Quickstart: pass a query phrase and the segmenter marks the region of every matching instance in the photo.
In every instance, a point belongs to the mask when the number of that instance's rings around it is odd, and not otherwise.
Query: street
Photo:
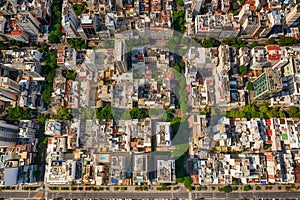
[[[193,192],[189,193],[184,191],[170,192],[115,192],[98,192],[92,191],[86,192],[80,191],[48,191],[48,198],[52,199],[61,197],[67,199],[86,199],[104,198],[111,199],[173,199],[182,198],[187,199],[191,198],[192,199],[200,198],[209,199],[229,199],[252,198],[258,199],[267,198],[275,198],[279,199],[294,198],[300,198],[300,191],[282,191],[272,192],[268,191],[264,192],[260,191],[260,192],[255,191],[249,192],[238,192],[224,193],[215,191],[213,192]],[[21,192],[9,191],[0,191],[0,198],[17,199],[41,199],[39,192],[33,192],[25,191]]]

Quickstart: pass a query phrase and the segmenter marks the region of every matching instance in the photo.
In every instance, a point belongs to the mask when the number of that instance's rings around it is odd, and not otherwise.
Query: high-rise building
[[[96,33],[96,22],[95,17],[93,17],[89,14],[82,14],[81,21],[81,27],[86,37],[86,39],[97,39],[99,38]]]
[[[286,16],[285,21],[286,19],[286,25],[290,26],[289,27],[293,25],[298,19],[300,16],[300,7],[299,5],[295,5],[291,10]]]
[[[254,99],[261,100],[269,99],[269,98],[274,96],[280,92],[282,91],[283,85],[282,87],[281,72],[280,70],[266,69],[264,73],[259,76],[253,83],[254,91]]]
[[[116,68],[120,73],[124,73],[127,72],[128,68],[127,69],[127,64],[126,47],[125,42],[121,40],[117,40],[116,42],[115,40],[114,53],[115,57],[115,61],[114,63]]]
[[[80,24],[80,22],[76,15],[72,6],[67,0],[66,0],[63,2],[62,11],[62,26],[67,34],[69,38],[75,38],[79,37],[79,35],[77,29],[79,28]]]
[[[17,19],[16,22],[19,27],[24,31],[28,33],[30,37],[30,39],[34,40],[37,39],[38,35],[40,31],[40,24],[37,19],[33,17],[31,13],[27,11],[28,12],[23,12],[19,14]]]
[[[19,91],[18,86],[19,86],[17,82],[14,81],[9,78],[5,77],[0,77],[0,100],[5,101],[3,102],[8,102],[12,103],[16,101],[18,97]]]
[[[0,145],[1,147],[6,146],[8,147],[15,144],[17,141],[18,134],[19,130],[19,126],[17,126],[9,124],[5,121],[0,120]]]
[[[12,93],[18,94],[20,92],[18,88],[19,88],[19,84],[11,79],[7,77],[0,77],[0,87]]]
[[[18,26],[14,20],[12,23],[13,30],[6,34],[7,37],[12,39],[15,40],[23,42],[29,42],[30,37],[28,33],[27,33]]]

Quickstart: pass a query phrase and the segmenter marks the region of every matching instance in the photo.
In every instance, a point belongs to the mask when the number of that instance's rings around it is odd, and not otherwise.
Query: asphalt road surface
[[[193,199],[199,198],[210,199],[228,199],[253,198],[257,199],[268,198],[284,199],[291,198],[300,198],[300,191],[293,191],[285,192],[287,191],[277,192],[271,192],[267,191],[263,192],[250,192],[234,192],[230,193],[212,192],[192,192],[190,196],[188,192],[149,192],[121,192],[117,191],[109,192],[97,192],[93,191],[89,192],[80,191],[48,191],[48,199],[51,199],[60,197],[66,199],[95,199],[99,198],[110,199],[168,199],[175,198],[173,199],[181,198],[188,199],[189,197]],[[26,191],[0,191],[0,198],[15,199],[39,199],[41,198],[36,196],[38,192]]]
[[[60,193],[54,192],[49,192],[48,194],[48,198],[55,198],[59,197],[68,198],[85,198],[89,199],[98,198],[119,199],[117,198],[128,199],[156,199],[160,198],[164,199],[169,198],[189,198],[189,196],[188,192],[180,192],[175,193],[169,192],[72,192],[58,192]]]

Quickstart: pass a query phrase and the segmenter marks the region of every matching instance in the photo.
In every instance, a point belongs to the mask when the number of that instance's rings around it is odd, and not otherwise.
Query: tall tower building
[[[5,146],[8,147],[14,145],[17,141],[18,134],[19,130],[19,126],[11,125],[6,123],[8,122],[0,120],[0,145],[1,147]]]
[[[62,26],[67,34],[69,38],[75,38],[79,37],[79,35],[77,29],[79,28],[80,24],[80,22],[76,14],[75,13],[73,8],[71,4],[66,0],[64,0],[62,8],[63,11],[62,16]]]
[[[300,7],[299,5],[295,5],[288,14],[287,13],[285,20],[286,18],[286,25],[290,26],[289,27],[293,25],[297,20],[300,16]]]
[[[127,72],[128,68],[127,67],[126,45],[124,41],[120,40],[116,40],[118,41],[115,41],[114,51],[115,59],[114,63],[116,68],[119,72],[123,73]]]
[[[96,33],[96,21],[95,17],[93,17],[89,14],[82,14],[81,21],[81,27],[83,30],[88,40],[89,39],[97,39],[99,38]]]
[[[30,12],[26,11],[27,12],[23,12],[18,15],[18,19],[16,20],[17,24],[22,30],[26,32],[30,35],[30,39],[31,39],[35,40],[38,36],[40,28],[40,24],[37,19],[34,18]]]

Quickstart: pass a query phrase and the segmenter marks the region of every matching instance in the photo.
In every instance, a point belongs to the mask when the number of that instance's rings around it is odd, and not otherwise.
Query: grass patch
[[[288,140],[288,135],[286,134],[282,134],[281,136],[282,140]]]

